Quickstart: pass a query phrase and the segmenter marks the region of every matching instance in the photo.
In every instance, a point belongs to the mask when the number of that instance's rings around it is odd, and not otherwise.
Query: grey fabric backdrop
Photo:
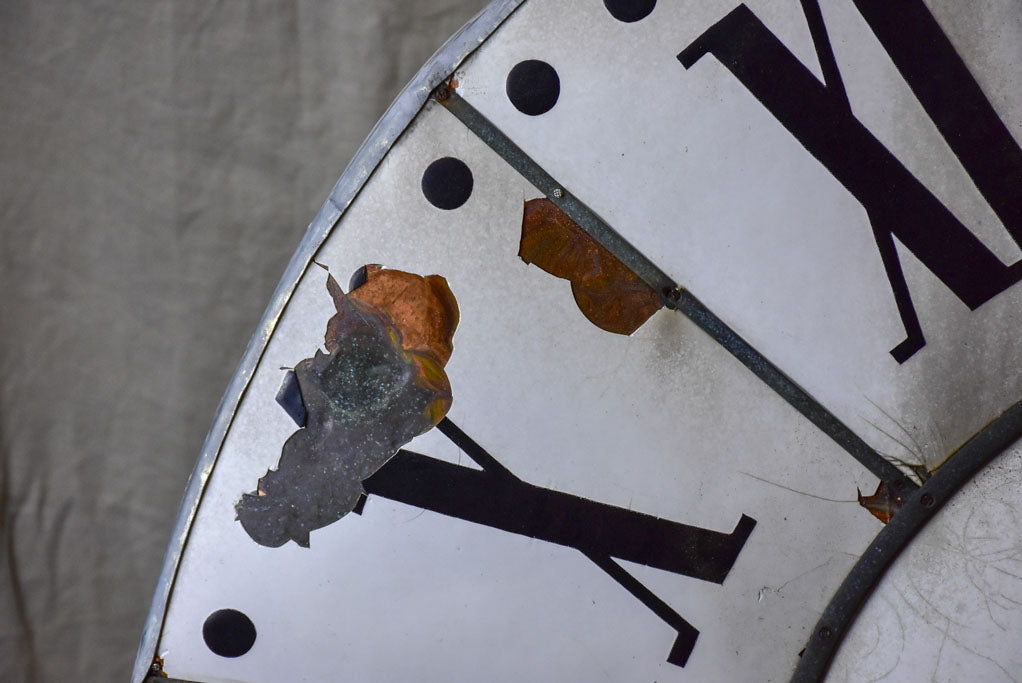
[[[219,399],[289,257],[346,163],[400,88],[441,43],[485,4],[484,0],[282,1],[120,1],[4,0],[0,5],[0,361],[0,681],[126,681],[178,505]]]

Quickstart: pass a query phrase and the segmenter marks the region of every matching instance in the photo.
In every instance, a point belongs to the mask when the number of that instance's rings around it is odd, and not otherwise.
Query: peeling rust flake
[[[306,413],[306,423],[285,442],[277,469],[260,478],[255,492],[243,494],[236,506],[237,517],[248,534],[259,544],[276,548],[291,540],[308,548],[310,532],[337,521],[354,509],[365,492],[362,483],[384,465],[405,443],[435,426],[447,414],[453,397],[444,367],[453,350],[452,339],[458,320],[458,305],[444,278],[434,275],[425,277],[377,266],[366,266],[366,282],[346,295],[331,275],[326,283],[337,313],[328,321],[325,337],[326,353],[319,351],[296,365],[295,373]]]
[[[875,493],[871,496],[863,496],[860,490],[857,490],[859,504],[886,525],[891,520],[896,512],[901,509],[905,502],[903,496],[889,487],[881,480]]]
[[[660,296],[607,249],[598,243],[549,199],[541,198],[525,202],[519,256],[524,262],[533,264],[554,276],[570,281],[576,304],[589,321],[606,331],[629,336],[662,306]]]
[[[348,295],[352,299],[373,306],[388,315],[402,334],[404,348],[410,351],[431,354],[442,364],[446,364],[453,350],[452,338],[459,321],[459,311],[457,303],[444,278],[435,274],[425,277],[398,270],[387,270],[378,265],[366,265],[367,281]]]

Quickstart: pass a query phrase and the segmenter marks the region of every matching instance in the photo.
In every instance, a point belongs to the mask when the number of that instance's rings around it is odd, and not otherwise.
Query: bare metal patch
[[[280,547],[290,540],[308,548],[310,532],[335,522],[354,509],[364,492],[362,482],[384,465],[404,443],[434,427],[446,414],[452,401],[451,387],[443,368],[452,351],[451,339],[458,321],[458,306],[444,278],[434,275],[426,277],[368,265],[366,282],[347,295],[330,275],[326,284],[337,311],[328,323],[325,338],[326,353],[320,350],[296,365],[295,372],[306,414],[305,426],[293,434],[284,445],[278,467],[260,478],[256,492],[244,494],[236,506],[237,518],[252,539],[264,546]]]

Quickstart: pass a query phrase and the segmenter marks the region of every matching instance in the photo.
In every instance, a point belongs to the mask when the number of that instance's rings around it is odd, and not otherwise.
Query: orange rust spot
[[[627,335],[631,334],[662,306],[660,296],[607,249],[598,243],[550,200],[543,198],[525,202],[519,256],[526,263],[532,263],[554,276],[570,281],[576,303],[581,311],[592,323],[609,332]]]
[[[346,295],[335,283],[328,287],[334,299],[346,296],[355,303],[366,305],[386,314],[401,334],[403,348],[408,351],[429,355],[442,367],[447,363],[453,351],[453,335],[459,321],[459,312],[456,300],[445,279],[438,275],[422,276],[398,270],[386,269],[379,265],[366,265],[367,282]],[[328,350],[332,338],[336,339],[337,332],[328,327],[327,338]]]
[[[904,505],[904,498],[898,493],[888,488],[882,480],[873,496],[865,496],[857,489],[859,504],[866,509],[878,519],[885,524],[889,522],[897,511]]]
[[[158,656],[154,656],[148,675],[150,677],[155,677],[168,678],[168,675],[163,671],[164,663],[164,659]]]

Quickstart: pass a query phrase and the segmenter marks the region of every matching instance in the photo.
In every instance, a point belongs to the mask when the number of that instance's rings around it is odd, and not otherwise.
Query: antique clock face
[[[1022,668],[1022,536],[1017,521],[1022,483],[1016,440],[1022,433],[1022,250],[1022,17],[1010,0],[970,3],[865,0],[702,2],[509,0],[494,2],[437,53],[381,120],[308,230],[232,382],[186,494],[139,654],[135,681],[155,669],[183,680],[510,680],[708,681],[713,680],[1012,680]]]

